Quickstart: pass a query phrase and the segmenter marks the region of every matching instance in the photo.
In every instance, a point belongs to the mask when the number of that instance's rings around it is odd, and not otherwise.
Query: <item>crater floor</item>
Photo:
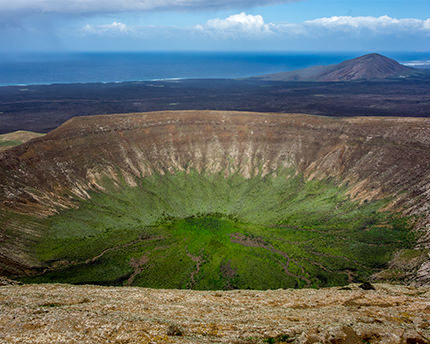
[[[47,229],[43,237],[34,243],[35,256],[45,265],[35,275],[23,278],[25,282],[52,282],[80,284],[127,285],[156,288],[187,288],[204,290],[249,289],[265,289],[336,286],[365,280],[387,267],[395,252],[401,250],[402,255],[409,254],[414,245],[410,220],[380,209],[388,202],[382,200],[360,204],[351,200],[346,194],[346,188],[326,181],[309,181],[287,173],[247,179],[240,176],[207,175],[203,173],[179,173],[142,179],[137,186],[94,193],[89,200],[81,201],[79,208],[66,210],[41,222]]]

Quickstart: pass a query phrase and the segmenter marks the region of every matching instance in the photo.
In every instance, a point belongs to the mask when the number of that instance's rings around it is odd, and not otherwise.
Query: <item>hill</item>
[[[307,81],[330,82],[365,80],[389,79],[396,78],[406,78],[423,74],[423,71],[402,65],[394,60],[379,54],[369,54],[357,58],[345,61],[336,65],[322,66],[317,66],[295,71],[272,74],[260,76],[259,79],[275,81]]]
[[[429,202],[430,158],[430,121],[426,119],[374,118],[337,119],[304,115],[205,111],[163,112],[74,118],[47,135],[0,153],[0,269],[5,274],[29,282],[64,282],[78,284],[134,285],[161,288],[228,289],[262,289],[341,285],[373,278],[404,281],[423,284],[428,283]]]

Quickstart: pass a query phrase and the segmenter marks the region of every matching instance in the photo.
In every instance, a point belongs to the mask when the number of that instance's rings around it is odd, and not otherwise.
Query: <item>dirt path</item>
[[[341,256],[333,255],[326,253],[325,253],[314,251],[309,247],[304,247],[309,250],[309,252],[317,256],[332,258],[339,259],[343,259],[347,261],[355,264],[358,266],[363,267],[363,265],[358,262],[357,261],[345,256]]]
[[[192,261],[196,263],[196,267],[194,271],[191,272],[190,278],[190,282],[188,286],[189,289],[192,289],[196,283],[196,277],[200,271],[201,266],[204,261],[202,257],[203,256],[195,256],[190,253],[187,250],[187,255]]]
[[[155,241],[165,239],[165,237],[161,236],[139,236],[139,238],[135,240],[125,244],[119,245],[105,249],[98,255],[92,258],[87,259],[84,264],[88,264],[93,263],[99,259],[104,255],[109,252],[123,248],[126,248],[134,245],[140,242],[149,241]]]
[[[228,262],[224,262],[220,265],[220,269],[222,277],[226,280],[226,284],[224,288],[224,290],[232,290],[236,289],[235,285],[233,284],[232,283],[234,279],[237,275],[237,270],[232,267],[231,264],[231,260],[226,261]]]
[[[135,279],[137,275],[139,275],[143,270],[144,265],[148,263],[149,262],[149,258],[145,255],[140,258],[141,259],[132,258],[130,261],[130,265],[133,267],[134,271],[130,276],[127,281],[126,284],[127,286],[131,286]]]

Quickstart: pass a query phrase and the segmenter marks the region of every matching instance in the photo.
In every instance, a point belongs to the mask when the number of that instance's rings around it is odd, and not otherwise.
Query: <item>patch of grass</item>
[[[8,140],[10,141],[6,141],[0,142],[0,147],[11,147],[19,145],[23,143],[22,141],[12,140]]]
[[[410,261],[414,259],[427,257],[430,252],[430,250],[428,249],[406,249],[399,251],[397,259],[397,261],[401,264],[405,264]]]
[[[44,303],[46,304],[42,304],[41,307],[46,307],[50,308],[57,307],[61,307],[65,305],[66,304],[58,303]]]
[[[138,180],[138,187],[130,188],[125,183],[118,188],[107,179],[104,184],[105,192],[91,193],[91,199],[81,202],[78,209],[65,210],[45,221],[46,233],[35,245],[34,255],[47,264],[61,260],[63,266],[38,276],[25,278],[25,282],[44,282],[91,283],[111,285],[130,284],[158,288],[224,289],[235,288],[268,289],[334,286],[367,280],[369,276],[385,267],[396,250],[413,247],[414,239],[410,234],[411,222],[380,210],[386,205],[386,200],[361,204],[351,201],[346,194],[347,189],[328,181],[307,181],[290,169],[266,177],[256,176],[246,179],[237,174],[227,177],[220,173],[212,175],[196,172],[155,175]]]
[[[183,336],[183,332],[182,328],[178,325],[174,324],[170,324],[167,330],[167,335],[170,336]]]
[[[294,338],[292,338],[288,335],[282,334],[275,337],[268,337],[263,340],[263,343],[272,344],[290,343],[294,341]]]

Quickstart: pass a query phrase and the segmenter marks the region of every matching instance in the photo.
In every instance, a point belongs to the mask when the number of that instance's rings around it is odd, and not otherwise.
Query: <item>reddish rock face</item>
[[[41,217],[52,214],[59,209],[72,206],[77,198],[87,198],[89,191],[103,188],[102,179],[107,177],[115,180],[120,175],[133,187],[134,177],[140,178],[155,173],[171,173],[193,169],[210,173],[223,171],[226,175],[237,172],[248,178],[261,172],[263,176],[282,168],[293,168],[310,178],[331,178],[340,183],[348,183],[351,197],[361,201],[392,197],[391,209],[421,216],[416,228],[425,230],[421,242],[426,245],[430,238],[430,120],[411,118],[365,118],[337,119],[295,114],[271,114],[236,112],[198,111],[178,111],[74,118],[45,136],[0,153],[0,209]],[[0,211],[0,247],[2,234],[14,227]],[[5,254],[4,246],[0,253]]]

